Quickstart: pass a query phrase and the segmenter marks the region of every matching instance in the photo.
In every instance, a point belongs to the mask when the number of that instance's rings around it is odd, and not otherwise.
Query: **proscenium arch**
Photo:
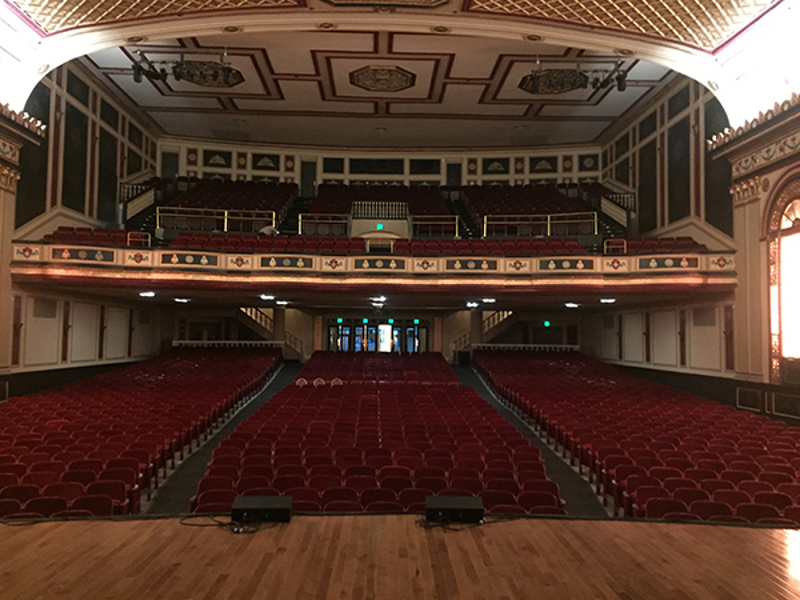
[[[620,49],[631,52],[633,57],[658,64],[685,75],[710,88],[720,100],[733,126],[739,125],[800,89],[800,70],[767,69],[781,53],[780,43],[789,44],[789,31],[800,29],[800,10],[792,10],[788,3],[784,3],[753,24],[741,35],[715,54],[677,44],[628,34],[546,23],[516,17],[459,15],[425,12],[392,13],[390,22],[386,14],[337,11],[334,7],[327,11],[280,13],[277,9],[232,11],[222,13],[190,15],[83,28],[40,38],[26,25],[16,32],[18,39],[1,42],[15,51],[0,59],[0,81],[15,82],[12,88],[3,90],[1,100],[15,110],[22,110],[36,83],[49,71],[76,58],[104,49],[127,45],[129,38],[145,38],[150,41],[196,36],[220,35],[225,27],[238,27],[243,31],[267,34],[278,31],[316,31],[323,22],[333,23],[341,31],[369,31],[390,29],[401,32],[430,34],[432,25],[449,27],[449,35],[518,40],[534,33],[546,44],[597,51],[613,55]],[[11,15],[22,24],[22,20],[5,5],[0,5],[0,17]],[[775,31],[787,32],[776,39]]]
[[[762,225],[764,236],[767,242],[768,262],[769,317],[770,327],[770,381],[779,384],[783,382],[784,361],[783,352],[783,341],[781,267],[781,238],[787,231],[782,225],[782,219],[788,207],[800,198],[800,169],[794,169],[781,178],[767,202]],[[799,235],[797,228],[792,227],[794,235]]]

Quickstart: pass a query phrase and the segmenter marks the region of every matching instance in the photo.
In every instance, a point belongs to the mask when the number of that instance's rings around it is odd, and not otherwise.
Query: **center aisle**
[[[283,388],[293,383],[294,379],[303,366],[297,362],[285,362],[271,383],[255,398],[220,429],[198,450],[194,452],[176,468],[167,481],[159,487],[150,505],[145,512],[149,515],[177,515],[189,512],[190,500],[196,493],[198,483],[202,478],[211,459],[213,451],[221,441],[229,437],[232,431],[243,421],[254,414],[262,405]]]
[[[461,384],[473,388],[497,410],[504,418],[518,429],[526,439],[541,450],[541,455],[546,467],[548,477],[557,483],[560,489],[561,497],[566,503],[567,514],[571,517],[598,518],[608,518],[608,514],[589,483],[579,475],[546,444],[520,419],[511,411],[498,402],[491,392],[471,368],[462,366],[452,366],[453,371],[458,375]]]

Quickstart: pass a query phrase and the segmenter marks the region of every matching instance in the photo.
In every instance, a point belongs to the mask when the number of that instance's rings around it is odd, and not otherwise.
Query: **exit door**
[[[306,161],[301,161],[300,196],[306,198],[311,198],[316,195],[315,186],[316,182],[317,166],[316,162]]]

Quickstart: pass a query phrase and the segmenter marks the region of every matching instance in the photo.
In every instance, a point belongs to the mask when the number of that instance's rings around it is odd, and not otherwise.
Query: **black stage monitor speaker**
[[[428,522],[451,523],[480,523],[484,516],[484,510],[482,498],[475,496],[426,496],[426,518]]]
[[[292,514],[292,496],[237,496],[234,501],[231,512],[231,521],[242,524],[272,522],[289,522]]]

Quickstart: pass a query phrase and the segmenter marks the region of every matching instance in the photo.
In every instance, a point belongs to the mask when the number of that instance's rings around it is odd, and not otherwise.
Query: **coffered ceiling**
[[[371,8],[391,10],[424,9],[431,11],[508,15],[523,19],[581,28],[600,29],[675,42],[704,50],[713,50],[740,31],[770,7],[790,0],[328,0],[324,2],[317,0],[99,0],[9,0],[43,32],[50,34],[72,29],[125,22],[171,18],[208,13],[242,13],[267,10],[294,11]]]
[[[150,43],[103,50],[90,55],[87,60],[100,76],[144,111],[170,136],[322,146],[414,148],[521,147],[591,143],[637,102],[651,94],[670,74],[667,68],[639,60],[528,41],[386,31],[333,31],[242,33]],[[142,55],[155,64],[180,60],[219,60],[223,52],[231,66],[241,72],[245,81],[233,87],[205,87],[171,77],[166,80],[134,82],[131,65]],[[587,72],[609,72],[618,61],[627,75],[627,90],[619,91],[615,85],[595,89],[591,86],[559,94],[531,94],[518,88],[520,80],[534,69],[580,69]]]

